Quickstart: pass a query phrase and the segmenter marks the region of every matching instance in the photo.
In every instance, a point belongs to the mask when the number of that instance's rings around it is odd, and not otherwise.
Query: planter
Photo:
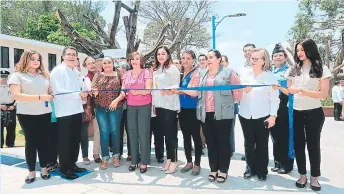
[[[332,106],[324,106],[323,109],[325,116],[326,117],[333,117],[334,116],[333,113],[334,107]]]

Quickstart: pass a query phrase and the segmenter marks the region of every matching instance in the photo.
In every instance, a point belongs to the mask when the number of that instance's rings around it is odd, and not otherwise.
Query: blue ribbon
[[[256,87],[273,86],[268,84],[264,84],[262,85],[234,85],[216,86],[211,86],[193,87],[189,87],[185,88],[181,87],[182,88],[175,88],[178,90],[187,90],[206,91],[213,91],[228,90],[241,89],[247,87]],[[119,92],[124,91],[122,92],[127,92],[131,90],[150,90],[154,91],[161,90],[171,90],[171,88],[163,89],[149,89],[141,88],[139,89],[127,89],[109,90],[95,90],[83,91],[86,92],[91,92],[95,91],[102,92]],[[66,92],[62,93],[54,94],[56,96],[61,95],[65,95],[70,94],[84,92],[82,91],[75,91],[71,92]]]
[[[293,110],[294,98],[294,94],[289,94],[288,97],[288,112],[289,120],[288,118],[289,124],[289,146],[288,155],[290,159],[294,159],[295,157],[294,146],[293,133],[294,135],[293,126]]]

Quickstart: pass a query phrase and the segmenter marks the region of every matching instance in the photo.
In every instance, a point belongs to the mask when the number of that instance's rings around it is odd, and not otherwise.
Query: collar
[[[285,72],[288,68],[287,64],[283,64],[280,68],[276,68],[276,66],[273,66],[273,73],[275,74],[281,72]]]

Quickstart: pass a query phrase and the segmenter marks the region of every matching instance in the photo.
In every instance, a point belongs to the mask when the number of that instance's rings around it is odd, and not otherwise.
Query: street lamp
[[[214,16],[212,16],[212,35],[213,49],[217,48],[216,47],[216,39],[215,34],[217,26],[226,18],[229,17],[239,17],[246,16],[246,14],[244,13],[236,13],[238,14],[233,14],[224,16],[219,22],[217,22],[215,21],[216,17]]]

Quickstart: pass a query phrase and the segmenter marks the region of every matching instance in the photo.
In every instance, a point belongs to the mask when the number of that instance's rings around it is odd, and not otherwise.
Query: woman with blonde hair
[[[278,90],[270,86],[263,87],[248,87],[244,88],[244,93],[240,103],[239,118],[243,131],[245,143],[245,152],[247,164],[246,170],[243,177],[247,179],[256,174],[260,181],[265,181],[268,171],[267,169],[269,160],[268,151],[268,146],[269,132],[270,128],[274,126],[279,106],[279,95]],[[272,84],[277,84],[277,79],[276,82],[272,71],[272,67],[268,51],[265,49],[260,48],[252,50],[250,60],[251,68],[247,68],[240,73],[242,84],[249,85]]]
[[[46,106],[47,102],[50,102],[53,98],[51,94],[49,75],[45,69],[42,61],[42,57],[37,51],[25,51],[22,55],[19,62],[15,68],[15,72],[11,77],[9,83],[12,95],[17,102],[17,111],[18,119],[25,135],[25,152],[26,162],[29,170],[29,174],[25,181],[27,183],[31,183],[35,181],[36,172],[35,172],[37,152],[39,158],[41,169],[41,175],[42,179],[47,180],[51,177],[46,167],[49,162],[49,139],[45,137],[49,137],[51,115],[52,110],[49,104]]]

